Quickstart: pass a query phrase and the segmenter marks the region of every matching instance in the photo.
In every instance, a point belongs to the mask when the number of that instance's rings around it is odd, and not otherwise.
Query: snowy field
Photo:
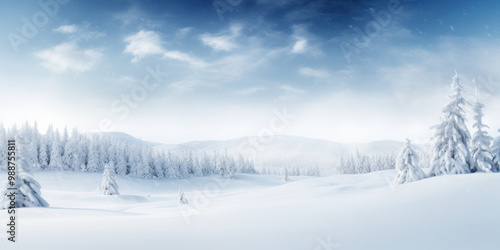
[[[389,186],[396,173],[391,170],[361,175],[343,175],[327,177],[291,177],[291,182],[282,182],[280,176],[239,175],[233,180],[224,180],[217,176],[177,180],[164,179],[148,180],[117,177],[122,196],[101,196],[97,190],[102,174],[82,173],[35,172],[34,176],[42,186],[42,194],[50,204],[50,208],[18,208],[18,242],[13,244],[2,237],[0,249],[220,249],[442,249],[499,249],[498,237],[500,233],[500,174],[475,174],[440,176],[394,187]],[[183,206],[177,205],[179,185],[191,203]],[[5,226],[7,219],[6,210],[0,212],[1,224]]]

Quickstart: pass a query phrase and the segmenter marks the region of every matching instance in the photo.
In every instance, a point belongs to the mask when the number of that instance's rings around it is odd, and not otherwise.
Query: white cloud
[[[57,32],[65,34],[70,34],[75,33],[78,29],[79,28],[75,25],[62,25],[57,28],[53,30],[56,32]]]
[[[35,53],[36,56],[43,60],[42,65],[46,68],[54,72],[58,73],[62,73],[66,71],[72,71],[76,73],[80,73],[86,71],[90,69],[102,58],[103,54],[99,50],[95,49],[83,49],[79,47],[74,43],[62,43],[51,48]]]
[[[301,54],[306,52],[307,50],[307,40],[303,38],[298,38],[293,47],[291,52],[297,54]]]
[[[153,31],[148,31],[142,30],[137,33],[133,35],[126,37],[124,41],[128,43],[126,47],[124,52],[132,54],[134,57],[131,62],[136,62],[144,57],[154,55],[163,54],[164,50],[162,47],[162,42],[159,35]]]
[[[240,35],[241,26],[237,25],[233,25],[228,31],[224,32],[214,35],[207,33],[200,35],[200,39],[204,45],[208,46],[217,51],[230,51],[235,49],[239,46],[236,42],[236,38]]]
[[[313,69],[308,67],[301,67],[299,70],[299,74],[305,76],[309,76],[319,78],[328,78],[330,75],[328,71],[324,70],[317,69]]]

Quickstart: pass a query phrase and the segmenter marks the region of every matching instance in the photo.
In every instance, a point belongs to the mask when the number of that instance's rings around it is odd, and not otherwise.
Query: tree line
[[[7,131],[4,126],[0,124],[0,160],[0,170],[6,171],[7,149],[7,138],[26,138],[28,142],[22,156],[27,162],[26,166],[35,171],[55,170],[66,171],[103,172],[105,165],[112,162],[113,169],[109,170],[118,175],[145,178],[184,178],[217,174],[225,178],[233,178],[235,173],[257,173],[251,160],[240,156],[234,157],[225,152],[207,152],[198,154],[188,151],[175,153],[156,150],[144,143],[126,142],[105,135],[80,133],[75,127],[70,136],[65,128],[62,134],[50,124],[45,134],[39,133],[36,122],[32,126],[27,122],[19,129],[15,125]]]

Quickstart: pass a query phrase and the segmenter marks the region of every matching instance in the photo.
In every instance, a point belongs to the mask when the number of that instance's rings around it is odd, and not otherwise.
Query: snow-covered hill
[[[278,176],[246,175],[237,175],[235,180],[226,180],[213,176],[179,180],[163,179],[138,179],[122,177],[117,178],[121,196],[104,197],[96,190],[102,175],[95,173],[55,172],[35,172],[35,176],[42,186],[42,195],[51,204],[50,208],[18,208],[18,242],[13,244],[0,237],[0,249],[173,249],[241,249],[285,249],[289,250],[322,249],[498,249],[497,237],[500,233],[500,198],[500,174],[475,174],[442,176],[394,187],[390,185],[396,173],[391,170],[360,175],[339,175],[327,177],[292,177],[290,182],[283,183]],[[181,185],[191,205],[177,206],[177,192]],[[0,225],[6,225],[8,216],[3,209],[0,213]]]
[[[86,133],[91,136],[96,135],[101,136],[105,136],[114,140],[130,144],[141,144],[149,146],[155,146],[160,145],[160,143],[145,141],[123,132],[93,132],[89,133]]]
[[[316,153],[337,155],[352,152],[358,150],[362,153],[372,154],[375,153],[393,153],[401,149],[404,142],[387,140],[364,143],[341,143],[318,139],[300,137],[294,136],[277,135],[272,137],[269,143],[260,141],[258,137],[244,137],[236,139],[224,141],[197,141],[178,144],[165,144],[156,146],[158,149],[169,150],[217,151],[221,151],[226,149],[229,151],[239,151],[243,153],[248,153],[254,150],[259,154],[284,154],[307,154]]]
[[[191,142],[175,145],[158,145],[155,149],[167,151],[184,151],[191,150],[195,152],[222,152],[226,150],[230,154],[236,155],[239,154],[252,158],[257,168],[265,167],[269,168],[278,167],[282,167],[285,163],[289,163],[304,166],[319,166],[322,170],[331,169],[334,164],[340,155],[346,155],[358,151],[365,154],[383,154],[381,155],[396,154],[402,147],[404,142],[388,140],[377,141],[366,143],[341,143],[318,139],[307,138],[292,136],[277,135],[271,138],[270,143],[262,143],[258,137],[246,137],[225,141],[203,141]],[[426,149],[427,145],[416,145],[417,152]]]

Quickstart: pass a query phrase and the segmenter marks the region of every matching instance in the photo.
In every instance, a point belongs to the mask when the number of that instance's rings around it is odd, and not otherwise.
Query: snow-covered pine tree
[[[56,132],[56,135],[53,140],[51,146],[50,159],[49,168],[52,170],[61,170],[62,168],[62,162],[60,150],[60,145],[58,137]]]
[[[205,176],[211,174],[213,171],[212,160],[205,152],[202,157],[201,163],[200,163],[202,171],[202,175]]]
[[[175,158],[175,162],[177,173],[177,178],[188,178],[189,176],[189,174],[186,161],[183,160],[184,154],[181,155],[177,155]]]
[[[480,171],[481,172],[491,172],[495,169],[493,159],[492,151],[490,147],[491,143],[494,139],[482,128],[490,128],[482,122],[483,113],[481,109],[485,106],[478,101],[477,92],[476,88],[476,101],[473,107],[475,124],[472,126],[477,129],[472,138],[470,148],[473,161],[471,168],[472,172]]]
[[[154,173],[154,171],[149,161],[151,158],[151,152],[149,148],[143,147],[142,148],[142,154],[138,164],[138,176],[136,177],[145,178],[152,178]]]
[[[141,177],[141,173],[140,164],[142,160],[142,149],[136,145],[133,145],[131,148],[129,157],[129,161],[128,163],[130,166],[130,175],[134,177]]]
[[[227,160],[225,161],[227,165],[226,169],[227,171],[225,176],[223,177],[227,179],[232,179],[235,177],[236,169],[236,163],[233,157],[227,155],[227,152],[226,154]]]
[[[195,164],[194,171],[194,176],[204,176],[203,171],[203,158],[202,160],[201,156],[198,156],[194,158],[194,166]]]
[[[27,144],[22,146],[24,146],[23,151],[24,151],[23,156],[29,163],[29,170],[40,170],[38,159],[37,141],[35,133],[33,129],[29,125],[27,121],[22,127],[17,136],[24,139]]]
[[[85,169],[87,168],[88,160],[89,146],[89,142],[88,138],[80,134],[79,133],[79,138],[77,146],[78,158],[78,162],[80,165],[78,166],[80,170]]]
[[[288,169],[289,168],[285,167],[283,172],[283,176],[282,181],[287,182],[289,181],[288,170]]]
[[[33,154],[35,162],[34,163],[34,169],[32,170],[36,170],[38,171],[42,169],[41,166],[39,158],[40,158],[40,148],[42,144],[41,141],[42,141],[42,137],[38,130],[38,126],[36,121],[35,121],[32,130],[31,128],[32,142],[32,150],[34,151]]]
[[[418,157],[416,153],[411,146],[411,142],[408,138],[404,147],[400,152],[397,158],[396,169],[397,173],[393,184],[401,184],[419,180],[425,178],[425,174],[419,166]]]
[[[13,191],[8,189],[14,187],[17,188],[16,193],[15,206],[16,208],[27,207],[47,207],[50,205],[41,196],[40,185],[29,172],[31,168],[35,165],[34,158],[30,156],[32,146],[28,137],[22,134],[16,137],[17,145],[17,165],[15,185],[12,186],[7,182],[1,196],[3,200],[0,200],[0,209],[9,209],[10,205],[10,198],[7,196]]]
[[[103,176],[100,186],[100,191],[101,191],[103,195],[119,195],[118,185],[117,184],[114,178],[115,171],[114,167],[114,163],[115,162],[111,161],[109,163],[105,165],[104,169]]]
[[[493,159],[492,159],[494,164],[492,170],[494,172],[500,172],[500,136],[495,138],[491,146],[492,150]],[[500,133],[500,130],[499,131]]]
[[[61,137],[59,145],[60,147],[60,151],[61,157],[63,156],[65,152],[64,152],[67,141],[68,143],[69,138],[68,131],[66,126],[63,131],[62,137]]]
[[[100,160],[99,153],[100,155],[99,148],[97,138],[97,136],[94,136],[91,141],[90,144],[88,159],[87,170],[90,172],[97,172],[101,163]]]
[[[434,154],[429,175],[434,176],[444,174],[462,174],[471,172],[471,160],[469,148],[470,134],[468,129],[465,124],[465,113],[462,106],[468,103],[462,96],[463,88],[459,82],[459,78],[456,72],[451,85],[452,94],[450,97],[450,101],[443,109],[440,123],[434,126],[435,130],[434,141],[435,139],[434,150]]]
[[[66,144],[65,145],[64,154],[62,158],[62,162],[65,170],[74,170],[80,167],[81,166],[81,162],[79,162],[79,154],[80,154],[78,146],[79,140],[79,136],[78,132],[75,127],[72,132],[71,138],[68,139]]]
[[[125,153],[126,153],[125,150],[123,143],[121,143],[117,145],[116,158],[116,171],[118,175],[120,175],[125,176],[127,173],[127,163]]]
[[[103,171],[104,169],[105,164],[109,163],[110,159],[110,149],[111,143],[108,137],[97,137],[97,142],[99,154],[99,159],[100,165],[98,165],[97,171]]]
[[[165,177],[164,174],[165,174],[163,162],[163,158],[161,154],[160,153],[156,153],[153,161],[154,177],[161,178]]]
[[[185,157],[184,161],[187,171],[188,176],[193,176],[195,172],[195,163],[193,157],[192,151],[190,150],[183,156]]]
[[[49,160],[48,147],[46,143],[46,138],[41,138],[40,143],[39,155],[39,159],[40,169],[43,170],[47,169],[48,167]]]
[[[178,192],[179,198],[178,205],[186,204],[190,204],[189,203],[183,192],[181,187],[179,187],[179,194]]]

